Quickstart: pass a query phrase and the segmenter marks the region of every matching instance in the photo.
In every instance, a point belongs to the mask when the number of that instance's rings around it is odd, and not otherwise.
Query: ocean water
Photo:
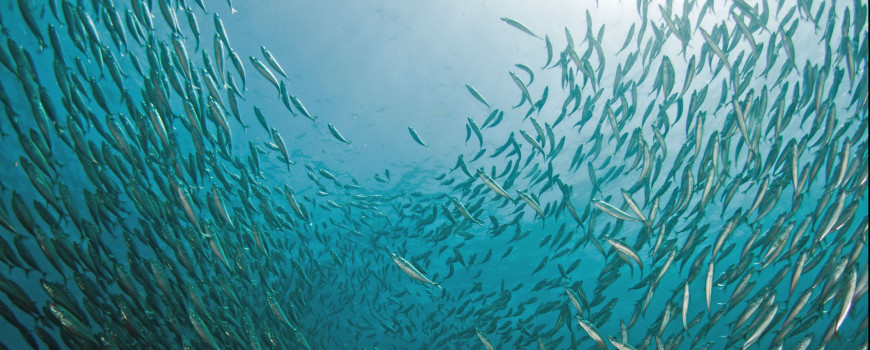
[[[40,348],[517,349],[867,348],[867,270],[867,1],[652,1],[295,2],[275,1],[4,1],[0,2],[0,238],[0,346],[11,349]]]

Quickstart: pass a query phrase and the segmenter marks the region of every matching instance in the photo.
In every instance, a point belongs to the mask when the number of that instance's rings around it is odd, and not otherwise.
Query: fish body
[[[351,142],[345,139],[341,134],[333,125],[334,124],[328,124],[328,128],[331,134],[338,140],[349,145],[351,144]]]
[[[483,171],[483,169],[478,169],[477,174],[480,179],[492,190],[497,194],[502,197],[506,198],[512,202],[515,201],[498,183]]]
[[[543,219],[545,218],[545,215],[537,201],[525,192],[517,190],[518,196],[528,205]]]
[[[316,116],[311,115],[302,103],[293,95],[289,95],[289,97],[291,101],[295,108],[308,118],[313,121],[316,122]],[[280,86],[279,89],[280,91]]]
[[[483,333],[480,329],[476,329],[476,334],[487,350],[492,350],[496,349],[494,347],[488,338],[485,333]]]
[[[259,73],[271,83],[275,86],[276,90],[280,90],[280,85],[277,79],[268,67],[263,64],[255,57],[249,55],[249,59]]]
[[[488,102],[480,95],[478,91],[468,84],[465,84],[466,87],[470,94],[476,99],[488,108],[491,108]]]
[[[403,271],[414,279],[423,283],[437,286],[441,287],[439,284],[432,281],[427,277],[420,272],[420,271],[404,258],[396,254],[391,252],[390,255],[392,259],[399,267]]]
[[[577,315],[575,318],[580,326],[584,329],[588,336],[594,340],[597,345],[599,349],[608,349],[596,327],[588,321],[584,319]]]
[[[285,78],[289,79],[286,73],[269,50],[265,46],[261,46],[261,51],[268,64],[276,71]]]
[[[538,39],[542,39],[539,36],[532,32],[532,31],[522,24],[512,19],[506,17],[502,17],[501,20],[511,26],[521,31]]]
[[[643,264],[639,256],[635,250],[627,245],[623,242],[614,239],[608,238],[605,240],[612,245],[616,250],[623,254],[627,256],[639,266],[641,270],[641,275],[643,275]]]
[[[616,218],[621,220],[632,221],[642,221],[641,219],[633,216],[621,210],[606,202],[595,199],[592,200],[594,206],[600,210]]]
[[[422,140],[416,131],[413,127],[408,127],[408,129],[411,135],[415,142],[427,148],[429,148],[429,146],[423,141]]]

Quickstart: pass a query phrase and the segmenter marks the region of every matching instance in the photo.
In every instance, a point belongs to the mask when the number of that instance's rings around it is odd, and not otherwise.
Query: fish
[[[473,217],[466,207],[457,199],[453,198],[451,199],[454,205],[463,217],[470,221],[475,223],[479,225],[480,225],[484,224],[482,222]]]
[[[523,137],[532,147],[546,157],[546,153],[541,144],[534,138],[526,132],[524,130],[520,130],[520,133]]]
[[[644,221],[639,218],[633,216],[621,210],[606,202],[598,200],[593,198],[592,203],[595,207],[609,215],[621,220],[632,221]]]
[[[627,245],[623,242],[614,239],[608,238],[605,240],[610,244],[619,252],[627,256],[639,266],[641,271],[641,275],[643,275],[643,264],[640,258],[635,250]]]
[[[440,288],[441,286],[439,284],[432,281],[427,277],[420,272],[420,271],[404,258],[392,252],[391,251],[390,255],[393,261],[398,265],[401,270],[416,280],[426,284],[432,285],[436,286]]]
[[[515,200],[492,178],[484,172],[482,168],[478,168],[477,173],[478,177],[492,190],[497,194],[502,197],[509,200],[509,201],[514,202]]]
[[[276,148],[280,153],[280,157],[285,163],[288,169],[291,167],[289,166],[296,163],[291,160],[285,144],[279,132],[275,129],[271,129],[271,133],[273,140],[275,146],[276,144]]]
[[[688,331],[687,318],[688,309],[690,298],[689,284],[685,282],[684,286],[684,290],[683,301],[681,309],[682,313],[682,321],[684,328],[684,330]]]
[[[213,38],[214,56],[217,71],[211,77],[216,80],[219,79],[223,79],[225,68],[224,70],[225,56],[225,49],[229,47],[223,40],[219,33],[215,33]]]
[[[529,81],[526,85],[531,85],[534,80],[534,74],[531,69],[527,66],[523,64],[515,64],[516,67],[522,70],[528,74],[530,76]]]
[[[242,85],[242,91],[245,91],[246,87],[246,74],[240,57],[233,48],[228,48],[228,55],[236,70],[240,77]]]
[[[711,301],[712,297],[712,291],[714,271],[714,264],[712,260],[708,265],[708,268],[706,273],[705,286],[705,295],[706,305],[708,313],[710,312]]]
[[[294,107],[305,116],[314,122],[316,122],[317,117],[310,114],[302,103],[293,95],[289,95],[289,97]]]
[[[211,332],[207,324],[192,310],[188,310],[189,319],[197,333],[207,346],[214,349],[218,349],[220,347],[217,342],[217,340]]]
[[[273,69],[286,79],[290,79],[289,78],[286,73],[269,50],[264,46],[260,46],[261,52],[269,65]]]
[[[282,102],[286,109],[295,117],[296,113],[294,110],[293,103],[290,98],[289,92],[286,84],[282,80],[279,84],[279,94]]]
[[[27,27],[37,40],[41,51],[46,46],[44,37],[42,33],[41,27],[38,23],[32,3],[26,0],[18,0],[17,3],[20,13]]]
[[[349,145],[351,144],[351,142],[345,139],[337,129],[330,123],[329,125],[328,123],[328,128],[331,134],[338,140]]]
[[[483,145],[483,137],[480,129],[476,123],[475,124],[474,120],[469,117],[467,120],[468,120],[468,124],[467,124],[476,136],[478,138],[481,148]]]
[[[195,50],[199,48],[200,44],[200,31],[198,21],[191,7],[185,7],[184,9],[188,22],[188,26],[190,29],[193,37],[196,41]],[[120,19],[117,20],[120,21]]]
[[[465,84],[466,87],[470,94],[477,100],[488,108],[488,109],[491,108],[489,104],[479,93],[478,91],[468,84]]]
[[[280,90],[280,86],[277,79],[268,67],[263,64],[255,57],[249,55],[249,59],[259,73],[271,83],[275,86],[276,90]],[[302,113],[307,116],[307,113]],[[302,108],[296,108],[302,110]]]
[[[260,108],[256,106],[253,107],[253,108],[257,119],[260,124],[267,132],[271,130],[271,128],[269,127],[267,119]]]
[[[537,201],[525,192],[518,190],[517,191],[518,196],[530,207],[543,219],[545,219],[545,215]]]
[[[599,349],[606,349],[607,347],[602,338],[596,327],[584,319],[579,316],[574,316],[580,326],[584,329],[588,336],[593,339],[597,345]]]
[[[90,332],[87,326],[75,316],[61,306],[54,303],[49,303],[48,309],[53,317],[59,322],[62,327],[80,340],[92,346],[96,346],[97,342]]]
[[[429,148],[429,146],[423,141],[422,140],[416,131],[413,127],[408,127],[408,129],[411,135],[415,142],[427,148]]]
[[[538,39],[542,39],[541,38],[532,32],[532,31],[522,24],[512,19],[506,17],[502,17],[501,20],[511,26],[525,33]]]
[[[618,52],[617,51],[617,55],[627,48],[630,43],[632,38],[633,38],[635,31],[635,27],[636,23],[632,23],[626,36],[626,38],[622,46]]]
[[[637,204],[633,199],[629,193],[624,190],[621,190],[624,199],[629,207],[635,214],[639,220],[650,226],[647,219]]]
[[[494,347],[488,338],[485,333],[483,333],[480,329],[476,329],[475,331],[477,335],[477,336],[483,344],[486,349],[488,350],[492,350],[496,349]]]
[[[547,60],[543,67],[544,68],[545,68],[551,64],[553,56],[553,49],[552,44],[549,38],[549,36],[545,35],[545,44],[547,52]]]
[[[857,280],[857,273],[855,265],[852,265],[848,274],[846,284],[843,289],[844,295],[842,299],[840,311],[837,313],[835,332],[839,330],[845,320],[853,305],[854,298]]]
[[[522,93],[522,100],[515,108],[523,105],[527,100],[531,104],[533,104],[531,96],[525,83],[513,72],[509,72],[512,79],[515,83]]]
[[[730,72],[733,70],[726,56],[716,44],[710,36],[704,29],[699,27],[699,28],[706,43],[710,48],[718,57],[728,70]]]
[[[746,340],[741,348],[745,349],[757,341],[771,323],[778,310],[779,306],[775,304],[765,314],[759,315],[761,323]]]
[[[615,347],[620,350],[630,350],[635,349],[635,348],[625,343],[624,341],[616,339],[616,338],[609,336],[608,341]]]

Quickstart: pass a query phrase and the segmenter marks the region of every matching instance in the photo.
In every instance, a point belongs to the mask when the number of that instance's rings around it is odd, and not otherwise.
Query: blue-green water
[[[8,348],[377,348],[381,349],[528,348],[800,348],[867,348],[867,2],[541,2],[318,3],[194,1],[13,1],[1,2],[0,220],[2,266],[0,343]]]

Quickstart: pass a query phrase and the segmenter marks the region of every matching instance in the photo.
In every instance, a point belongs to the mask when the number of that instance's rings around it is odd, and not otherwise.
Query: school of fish
[[[505,36],[541,44],[540,62],[517,63],[504,77],[515,85],[516,106],[499,107],[493,97],[469,82],[463,85],[478,108],[464,116],[466,137],[454,166],[414,175],[422,186],[411,190],[394,184],[397,173],[358,174],[320,162],[297,140],[285,141],[274,120],[291,119],[296,128],[327,129],[332,142],[353,145],[341,132],[341,121],[305,108],[305,89],[290,83],[294,69],[261,45],[259,52],[237,52],[222,18],[236,13],[232,3],[176,0],[12,0],[0,4],[0,144],[2,165],[15,175],[0,182],[0,348],[66,349],[188,348],[193,349],[501,349],[505,348],[570,349],[866,349],[868,345],[868,26],[866,1],[703,0],[622,2],[628,28],[606,28],[596,22],[597,1],[575,17],[586,33],[541,33],[510,17],[492,19]],[[438,136],[411,124],[401,142],[428,152]]]

